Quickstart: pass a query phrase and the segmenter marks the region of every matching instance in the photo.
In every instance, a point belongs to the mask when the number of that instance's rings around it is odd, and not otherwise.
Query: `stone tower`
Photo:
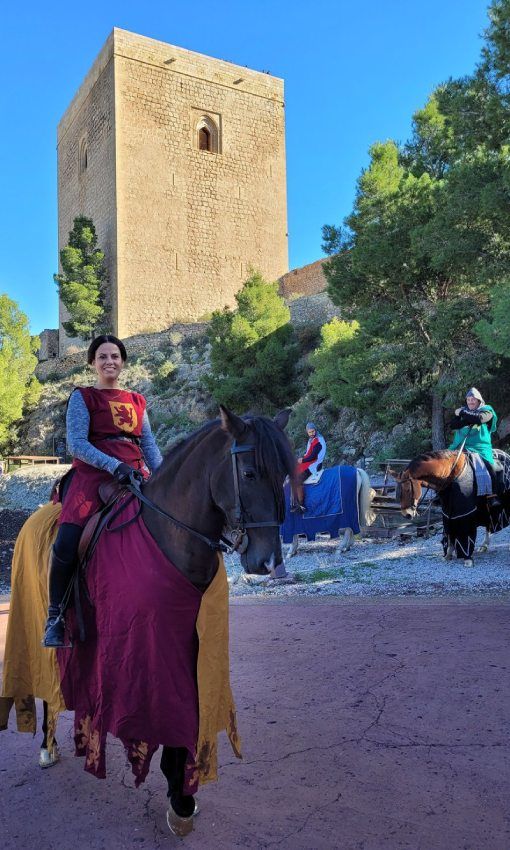
[[[107,259],[113,327],[119,337],[163,329],[175,321],[196,319],[232,303],[251,266],[274,281],[288,270],[283,80],[115,28],[58,125],[59,251],[66,243],[76,215],[92,217]],[[72,342],[61,327],[66,310],[60,305],[60,351],[62,355]]]

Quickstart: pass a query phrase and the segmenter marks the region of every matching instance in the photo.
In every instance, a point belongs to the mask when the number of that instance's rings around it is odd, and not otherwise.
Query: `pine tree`
[[[330,396],[348,399],[350,389],[351,406],[364,411],[370,407],[374,417],[389,427],[421,405],[431,414],[434,449],[445,446],[443,407],[454,403],[467,384],[485,380],[498,366],[481,341],[500,353],[510,341],[506,309],[510,276],[510,125],[509,76],[505,58],[510,52],[510,0],[497,0],[491,7],[491,22],[482,61],[472,76],[438,85],[424,108],[415,113],[413,138],[402,148],[392,141],[372,145],[370,165],[360,176],[354,209],[342,227],[326,226],[323,230],[325,251],[332,257],[325,265],[329,293],[347,321],[357,320],[360,329],[351,337],[335,325],[321,342],[312,384],[323,394],[325,390],[324,376],[334,368],[350,381],[350,386],[330,388]]]
[[[31,337],[27,316],[19,309],[18,305],[4,293],[0,297],[0,447],[6,447],[12,435],[11,429],[14,423],[21,418],[25,406],[35,404],[39,396],[40,386],[33,373],[37,362],[35,354],[39,345],[38,337]]]
[[[64,329],[69,336],[90,339],[98,333],[110,331],[108,311],[106,307],[106,290],[107,276],[103,253],[97,246],[97,236],[92,220],[81,216],[74,218],[73,228],[69,235],[69,244],[59,253],[63,273],[54,275],[54,279],[58,286],[60,297],[70,316],[70,320],[63,323]]]
[[[295,365],[297,357],[297,349],[290,320],[290,311],[278,293],[278,284],[267,283],[260,274],[254,272],[245,283],[242,289],[236,296],[237,310],[224,309],[213,314],[208,334],[211,344],[211,374],[204,379],[204,384],[218,402],[231,406],[236,411],[248,410],[269,413],[296,400],[298,393],[295,382]]]

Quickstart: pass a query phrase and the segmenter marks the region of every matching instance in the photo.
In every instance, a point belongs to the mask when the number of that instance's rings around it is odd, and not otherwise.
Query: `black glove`
[[[133,480],[141,483],[144,479],[142,473],[138,470],[133,469],[129,464],[121,462],[114,471],[113,477],[119,484],[124,485],[131,483]]]
[[[469,425],[474,426],[472,425],[482,424],[483,420],[482,414],[476,412],[461,410],[459,418],[463,426]]]

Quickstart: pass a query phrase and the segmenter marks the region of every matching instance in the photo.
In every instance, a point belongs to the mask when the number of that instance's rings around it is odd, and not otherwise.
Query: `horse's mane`
[[[273,420],[264,416],[242,416],[243,421],[250,427],[253,434],[253,442],[255,449],[255,465],[259,473],[269,479],[275,498],[279,517],[283,519],[285,512],[284,492],[281,483],[282,478],[293,475],[295,467],[295,459],[289,442],[285,434]],[[182,439],[172,446],[164,456],[162,464],[150,480],[154,482],[167,471],[169,465],[178,462],[181,457],[192,451],[208,436],[220,426],[220,420],[216,419],[207,423],[190,435]],[[227,437],[227,432],[221,432]]]
[[[407,467],[407,471],[409,471],[411,477],[413,477],[412,473],[417,471],[417,469],[421,463],[433,460],[445,460],[451,457],[455,453],[450,450],[438,450],[436,451],[431,451],[425,452],[413,459]]]

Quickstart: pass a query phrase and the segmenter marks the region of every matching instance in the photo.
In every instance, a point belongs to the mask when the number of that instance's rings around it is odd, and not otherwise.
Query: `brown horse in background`
[[[400,485],[401,511],[405,517],[415,518],[422,495],[422,490],[424,486],[436,492],[441,503],[443,518],[443,549],[446,560],[451,560],[454,551],[458,559],[464,559],[465,566],[472,566],[478,526],[485,528],[486,535],[480,551],[487,551],[490,534],[501,530],[509,524],[509,509],[510,493],[503,494],[501,505],[492,506],[486,496],[478,497],[474,471],[466,453],[444,450],[425,453],[412,460],[408,466],[400,475],[393,473],[393,477]]]

